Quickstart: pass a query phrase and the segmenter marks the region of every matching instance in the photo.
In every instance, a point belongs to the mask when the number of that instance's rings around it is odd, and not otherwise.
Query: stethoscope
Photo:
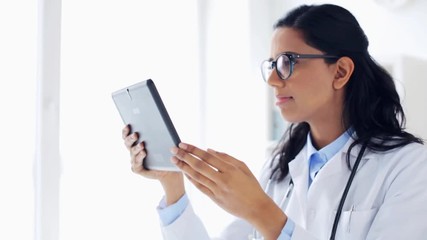
[[[355,175],[357,171],[359,164],[362,158],[367,146],[365,142],[359,152],[353,167],[345,188],[341,197],[335,217],[329,240],[335,240],[335,237],[339,221],[343,208],[344,204]],[[279,205],[280,209],[285,209],[289,202],[290,197],[293,191],[294,185],[292,177],[289,182],[289,186],[287,191],[284,196]],[[253,230],[251,237],[252,240],[262,240],[264,239],[255,228]],[[272,181],[272,177],[271,176],[265,188],[265,192],[268,192],[270,190],[270,186]]]

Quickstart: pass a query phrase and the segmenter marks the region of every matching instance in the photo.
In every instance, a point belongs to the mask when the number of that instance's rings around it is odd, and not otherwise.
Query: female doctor
[[[175,157],[171,159],[194,185],[223,209],[236,216],[236,220],[222,232],[220,239],[323,239],[427,239],[427,150],[422,144],[422,140],[404,131],[405,116],[393,81],[389,74],[374,61],[369,54],[367,37],[352,14],[342,7],[327,4],[297,7],[274,25],[270,58],[262,63],[262,77],[274,90],[277,105],[284,119],[292,123],[279,144],[271,160],[265,163],[259,182],[244,163],[226,154],[209,149],[205,151],[189,144],[180,143],[178,148],[172,148]],[[184,189],[183,174],[175,172],[147,171],[141,166],[146,154],[143,143],[135,145],[138,134],[129,134],[129,127],[124,127],[123,132],[124,143],[130,151],[133,171],[143,176],[159,180],[165,191],[165,196],[158,207],[164,239],[210,239],[201,221],[193,211]]]

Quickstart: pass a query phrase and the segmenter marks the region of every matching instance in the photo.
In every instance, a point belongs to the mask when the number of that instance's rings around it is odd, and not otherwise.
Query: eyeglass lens
[[[290,58],[286,55],[282,55],[277,59],[276,68],[278,73],[281,78],[282,79],[286,79],[290,76],[291,70],[291,62]]]
[[[284,54],[278,57],[276,61],[265,61],[262,65],[262,74],[265,82],[266,81],[267,82],[275,68],[277,73],[281,79],[286,79],[290,76],[291,72],[291,63],[290,57]]]

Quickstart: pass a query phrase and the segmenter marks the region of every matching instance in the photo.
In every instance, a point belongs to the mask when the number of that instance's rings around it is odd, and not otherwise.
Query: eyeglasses
[[[273,71],[275,68],[279,77],[283,80],[288,79],[292,75],[295,63],[296,63],[296,59],[314,59],[319,58],[338,59],[339,57],[331,55],[319,54],[300,54],[289,52],[284,52],[279,55],[276,60],[270,59],[263,61],[261,67],[262,76],[264,81],[267,82]]]

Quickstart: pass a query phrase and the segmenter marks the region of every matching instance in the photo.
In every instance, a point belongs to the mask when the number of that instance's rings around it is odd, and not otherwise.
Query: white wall
[[[403,56],[400,60],[397,66],[401,68],[399,73],[404,82],[403,103],[405,107],[408,131],[417,135],[427,141],[427,95],[424,93],[427,89],[427,60],[420,59],[415,57],[407,56]]]
[[[427,21],[427,16],[425,13],[427,9],[427,1],[419,0],[415,0],[409,1],[407,5],[401,8],[393,10],[379,5],[373,0],[361,0],[357,1],[349,0],[332,0],[328,1],[314,0],[290,0],[286,1],[275,1],[277,11],[271,15],[275,19],[285,13],[283,12],[302,4],[313,4],[330,3],[339,5],[344,7],[351,11],[356,17],[370,40],[370,52],[375,56],[379,55],[398,54],[407,54],[427,58],[427,32],[425,28]]]

